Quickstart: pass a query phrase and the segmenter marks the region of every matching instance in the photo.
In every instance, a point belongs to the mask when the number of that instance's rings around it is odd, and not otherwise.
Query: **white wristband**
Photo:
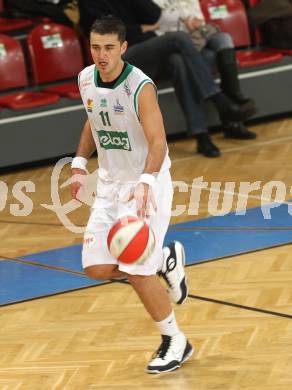
[[[75,157],[74,157],[71,164],[71,169],[81,169],[87,171],[86,167],[88,160],[86,158],[79,156]]]
[[[140,179],[139,177],[138,183],[143,183],[147,184],[152,187],[155,184],[156,180],[155,176],[151,174],[146,173],[142,173],[144,174],[141,174]]]

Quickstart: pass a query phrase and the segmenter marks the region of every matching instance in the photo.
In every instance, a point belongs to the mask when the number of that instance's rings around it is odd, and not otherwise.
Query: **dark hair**
[[[126,27],[122,20],[117,17],[113,15],[105,15],[107,16],[103,16],[100,18],[95,20],[92,26],[91,25],[90,33],[96,33],[101,35],[112,34],[117,34],[119,40],[122,44],[126,39]]]

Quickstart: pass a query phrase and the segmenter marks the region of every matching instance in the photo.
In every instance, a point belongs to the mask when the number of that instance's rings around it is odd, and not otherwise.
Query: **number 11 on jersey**
[[[99,114],[101,118],[103,125],[104,126],[111,126],[111,125],[108,112],[106,111],[101,111]]]

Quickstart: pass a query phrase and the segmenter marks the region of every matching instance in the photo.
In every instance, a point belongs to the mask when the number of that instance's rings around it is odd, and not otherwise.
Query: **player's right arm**
[[[96,149],[96,145],[93,137],[90,125],[89,120],[87,120],[84,125],[81,135],[79,143],[76,154],[76,157],[84,157],[87,161]],[[78,193],[83,184],[83,180],[81,180],[79,176],[79,180],[73,180],[71,186],[71,192],[72,198],[78,200]],[[72,176],[80,175],[84,175],[88,174],[87,173],[85,166],[84,169],[80,168],[72,168]]]

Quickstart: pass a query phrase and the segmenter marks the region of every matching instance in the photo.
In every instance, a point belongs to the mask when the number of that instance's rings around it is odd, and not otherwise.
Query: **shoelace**
[[[163,335],[162,336],[162,342],[157,351],[154,353],[153,358],[159,358],[164,359],[165,356],[169,349],[171,340],[171,336]]]

